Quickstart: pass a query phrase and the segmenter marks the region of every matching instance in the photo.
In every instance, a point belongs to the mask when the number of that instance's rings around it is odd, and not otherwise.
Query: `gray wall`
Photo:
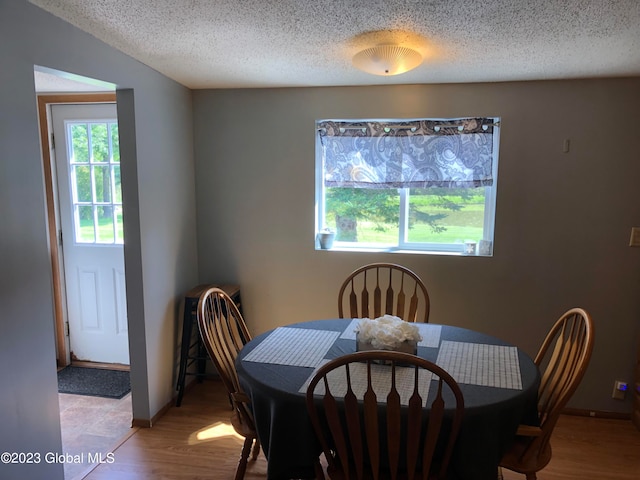
[[[61,445],[57,393],[51,274],[47,242],[43,174],[39,139],[33,69],[37,65],[108,81],[117,85],[122,158],[125,231],[125,262],[127,285],[134,417],[142,420],[151,419],[174,395],[174,355],[177,312],[181,294],[195,284],[198,276],[196,257],[194,175],[191,92],[185,88],[23,0],[0,0],[0,217],[1,221],[0,250],[0,365],[0,452],[61,452]],[[0,465],[0,478],[7,480],[30,478],[63,479],[63,465],[42,463],[35,465]]]
[[[534,352],[553,321],[566,309],[578,304],[590,310],[597,321],[597,339],[592,364],[572,406],[628,413],[631,403],[610,400],[613,379],[631,380],[635,340],[638,334],[640,250],[627,247],[630,226],[640,224],[640,204],[635,196],[640,175],[640,137],[633,129],[640,93],[640,79],[427,86],[198,91],[193,93],[23,0],[0,0],[0,210],[1,226],[0,313],[0,383],[0,451],[60,451],[51,280],[47,241],[42,169],[33,78],[34,64],[112,82],[117,85],[125,211],[125,252],[133,389],[134,417],[149,420],[171,399],[177,310],[181,294],[199,281],[229,281],[241,283],[247,320],[253,333],[301,320],[336,316],[337,287],[352,268],[377,259],[403,263],[417,271],[428,285],[433,300],[431,321],[468,327],[494,334]],[[314,250],[314,120],[327,117],[398,117],[496,115],[502,118],[495,254],[493,258],[318,252]],[[62,465],[41,464],[29,466],[0,466],[0,479],[29,478],[62,479]],[[571,138],[571,153],[562,153],[563,139]],[[196,133],[195,177],[192,131]]]
[[[452,85],[195,91],[194,100],[200,279],[238,282],[242,288],[245,315],[252,333],[307,319],[337,317],[337,292],[342,281],[351,270],[370,261],[387,261],[404,264],[418,272],[428,286],[432,302],[430,321],[476,329],[508,340],[534,355],[550,326],[565,310],[578,305],[590,310],[596,322],[596,343],[589,371],[570,405],[576,408],[629,413],[631,404],[610,399],[614,379],[631,381],[640,314],[640,249],[628,247],[631,226],[640,225],[640,203],[638,199],[640,137],[634,127],[640,100],[640,78],[628,79]],[[314,120],[324,118],[453,117],[474,115],[502,117],[500,148],[495,253],[492,258],[427,255],[352,253],[314,250]],[[572,140],[570,153],[562,153],[565,138]]]

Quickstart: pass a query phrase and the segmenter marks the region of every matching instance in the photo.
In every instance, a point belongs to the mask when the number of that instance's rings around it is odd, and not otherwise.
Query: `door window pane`
[[[109,141],[107,129],[107,124],[100,123],[102,124],[91,124],[91,141],[93,158],[92,158],[93,162],[100,163],[104,163],[109,161],[110,154]]]
[[[119,136],[118,127],[116,123],[112,123],[110,126],[111,138],[112,160],[115,164],[120,162],[119,146]]]
[[[97,232],[98,234],[97,243],[114,243],[115,238],[114,235],[114,228],[113,207],[109,206],[98,206],[97,208],[98,226]]]
[[[100,203],[111,202],[111,170],[109,166],[94,166],[93,168],[95,187],[95,202]]]
[[[76,228],[76,242],[81,243],[95,243],[95,234],[93,210],[93,206],[76,206],[75,210],[76,216],[76,220],[75,224]]]
[[[122,203],[121,179],[120,174],[120,166],[115,165],[117,166],[113,166],[114,186],[114,202],[120,204]]]
[[[82,166],[78,165],[73,167],[72,168],[73,174],[74,196],[76,202],[83,203],[91,203],[92,201],[91,171],[89,166]]]
[[[71,126],[72,154],[70,159],[71,163],[85,163],[89,162],[88,132],[86,124],[75,124]]]
[[[116,237],[116,243],[123,243],[124,236],[123,221],[123,214],[121,205],[114,208],[115,217],[116,223],[116,231],[115,229]]]

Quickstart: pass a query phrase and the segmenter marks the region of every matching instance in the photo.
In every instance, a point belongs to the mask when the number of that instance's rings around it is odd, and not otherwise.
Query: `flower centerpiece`
[[[422,338],[418,328],[415,324],[409,323],[395,316],[389,315],[385,315],[374,319],[361,319],[355,330],[356,336],[357,351],[370,350],[389,350],[415,354],[417,353],[417,344]]]

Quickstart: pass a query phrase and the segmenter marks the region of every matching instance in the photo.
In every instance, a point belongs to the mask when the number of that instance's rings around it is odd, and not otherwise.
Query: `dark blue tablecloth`
[[[242,387],[251,398],[258,434],[268,460],[268,480],[281,480],[314,478],[314,460],[321,451],[307,415],[304,393],[299,393],[300,388],[313,372],[313,368],[309,368],[243,361],[244,357],[271,333],[266,332],[248,343],[237,358],[236,365]],[[453,477],[463,480],[496,480],[497,466],[506,447],[512,442],[518,423],[537,424],[537,392],[540,379],[539,371],[529,356],[518,349],[523,389],[518,390],[460,384],[465,399],[465,412],[462,426],[452,460]],[[497,345],[509,345],[494,337],[465,329],[442,325],[441,340]],[[314,320],[296,324],[288,327],[344,332],[352,319]],[[337,338],[325,357],[330,359],[356,351],[355,341]],[[418,347],[418,355],[435,363],[438,355],[438,348]]]

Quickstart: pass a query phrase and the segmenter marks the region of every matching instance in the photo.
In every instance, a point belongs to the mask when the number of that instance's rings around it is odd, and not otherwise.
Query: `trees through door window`
[[[100,122],[66,122],[69,150],[69,170],[74,220],[74,235],[76,243],[122,244],[124,239],[123,230],[121,182],[118,125],[115,120]]]

